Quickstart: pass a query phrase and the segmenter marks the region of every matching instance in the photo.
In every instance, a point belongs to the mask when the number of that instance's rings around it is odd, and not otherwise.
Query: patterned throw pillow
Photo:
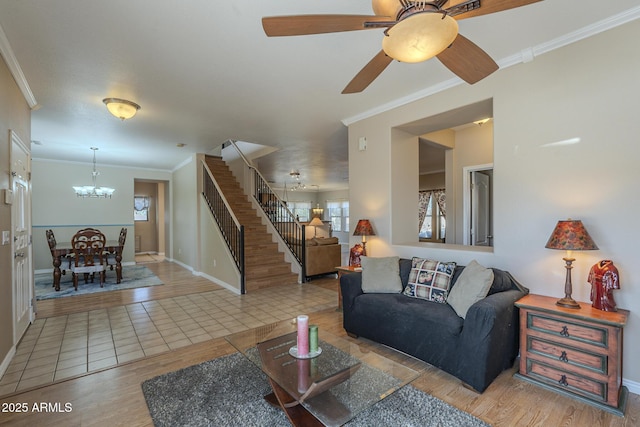
[[[413,257],[412,262],[412,268],[409,276],[408,283],[403,293],[407,296],[424,299],[440,303],[445,303],[453,274],[456,266],[456,262],[443,262]]]

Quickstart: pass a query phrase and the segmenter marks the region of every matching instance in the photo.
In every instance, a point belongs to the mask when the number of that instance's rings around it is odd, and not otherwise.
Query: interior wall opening
[[[392,156],[407,158],[407,150],[417,151],[418,157],[416,172],[417,194],[406,195],[403,203],[394,203],[392,209],[410,209],[415,205],[416,228],[415,241],[427,243],[443,243],[451,245],[493,246],[493,101],[489,99],[397,127],[396,135],[404,135],[401,143],[393,143]],[[392,183],[393,190],[405,195],[407,178]],[[406,231],[398,228],[412,225],[399,222],[393,225],[395,235],[407,236]],[[486,185],[485,192],[471,194],[471,189],[475,185]],[[467,175],[469,168],[477,172],[472,181]],[[402,181],[404,193],[398,187]],[[474,181],[487,178],[480,184]],[[406,143],[407,139],[413,139],[411,144]],[[485,237],[478,240],[480,234]]]

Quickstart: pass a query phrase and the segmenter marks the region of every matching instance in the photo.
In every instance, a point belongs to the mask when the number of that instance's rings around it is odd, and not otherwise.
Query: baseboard
[[[13,345],[5,357],[0,365],[0,378],[2,378],[7,370],[10,363],[15,355],[16,351],[16,347],[17,346]]]
[[[194,274],[195,274],[195,270],[189,265],[177,260],[169,258],[165,258],[165,260],[176,263],[177,264],[188,270]]]
[[[223,287],[228,290],[238,295],[241,295],[240,290],[232,285],[218,279],[205,273],[199,272],[194,272],[194,276],[195,275],[206,278],[208,280],[218,285]]]
[[[629,380],[623,378],[623,385],[627,387],[629,391],[630,392],[635,394],[640,395],[640,382],[633,381]]]
[[[214,277],[202,272],[196,271],[190,266],[179,261],[172,259],[164,259],[173,262],[177,264],[190,271],[194,275],[206,278],[208,280],[218,285],[223,287],[228,290],[240,295],[240,290],[234,286],[218,279]]]

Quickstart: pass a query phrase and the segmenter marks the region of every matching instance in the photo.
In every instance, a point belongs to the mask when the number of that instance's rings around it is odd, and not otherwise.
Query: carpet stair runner
[[[220,157],[206,156],[206,162],[221,190],[239,222],[244,226],[245,234],[245,288],[247,292],[258,289],[287,284],[298,284],[298,275],[291,272],[291,264],[285,261],[284,253],[279,250],[271,235],[241,187],[226,164]]]

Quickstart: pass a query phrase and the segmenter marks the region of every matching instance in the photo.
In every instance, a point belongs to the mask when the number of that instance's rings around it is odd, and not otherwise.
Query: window
[[[134,196],[134,221],[148,221],[149,197],[145,196]]]
[[[306,202],[297,201],[293,202],[288,202],[287,205],[289,209],[298,220],[298,221],[305,222],[311,221],[310,220],[311,202]]]
[[[330,222],[331,220],[332,230],[335,232],[349,232],[349,201],[327,201],[327,208]]]

